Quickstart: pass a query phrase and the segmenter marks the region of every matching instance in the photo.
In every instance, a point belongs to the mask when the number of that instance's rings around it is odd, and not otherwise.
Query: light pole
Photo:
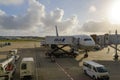
[[[115,52],[114,59],[117,60],[118,60],[118,56],[119,57],[117,52],[117,48],[118,44],[117,46],[118,42],[118,38],[117,29],[115,32],[116,37],[115,35],[116,39],[115,46]]]

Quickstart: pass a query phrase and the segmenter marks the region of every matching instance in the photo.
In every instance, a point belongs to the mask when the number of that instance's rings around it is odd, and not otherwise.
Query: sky
[[[58,26],[58,30],[60,35],[70,35],[89,34],[97,34],[104,33],[113,32],[117,29],[119,33],[120,31],[119,25],[120,23],[120,12],[119,8],[120,2],[119,0],[6,0],[0,0],[0,36],[40,36],[55,35],[55,27],[53,26],[57,25]]]

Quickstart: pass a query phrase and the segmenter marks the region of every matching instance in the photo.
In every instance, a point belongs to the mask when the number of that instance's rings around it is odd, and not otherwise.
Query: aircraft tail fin
[[[59,36],[58,33],[57,25],[55,25],[56,31],[56,36]]]
[[[117,35],[117,30],[115,30],[115,34]]]

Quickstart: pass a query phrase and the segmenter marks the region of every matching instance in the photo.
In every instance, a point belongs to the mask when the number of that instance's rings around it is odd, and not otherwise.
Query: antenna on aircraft
[[[57,25],[55,25],[56,31],[56,36],[59,36],[58,33]]]

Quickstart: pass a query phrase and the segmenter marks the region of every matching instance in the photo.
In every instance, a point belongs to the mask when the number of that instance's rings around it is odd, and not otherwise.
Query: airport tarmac
[[[89,52],[89,57],[85,59],[82,59],[83,55],[84,54],[81,54],[75,58],[66,57],[62,58],[56,58],[56,62],[54,63],[51,62],[50,59],[45,56],[46,51],[47,49],[39,46],[39,42],[28,42],[24,43],[20,42],[20,43],[15,42],[10,46],[2,48],[0,48],[0,54],[7,54],[10,49],[16,48],[18,49],[18,53],[20,56],[20,58],[17,63],[16,61],[17,67],[17,69],[15,75],[14,80],[20,80],[19,75],[19,68],[20,62],[23,57],[33,57],[35,61],[35,66],[36,68],[35,73],[36,73],[33,79],[34,80],[92,80],[92,79],[84,74],[82,70],[82,62],[85,60],[93,60],[101,64],[105,65],[108,70],[110,74],[110,80],[119,80],[120,78],[120,61],[120,57],[118,61],[114,61],[113,58],[113,54],[115,51],[110,46],[110,50],[108,53],[108,48],[106,48],[100,51]]]

